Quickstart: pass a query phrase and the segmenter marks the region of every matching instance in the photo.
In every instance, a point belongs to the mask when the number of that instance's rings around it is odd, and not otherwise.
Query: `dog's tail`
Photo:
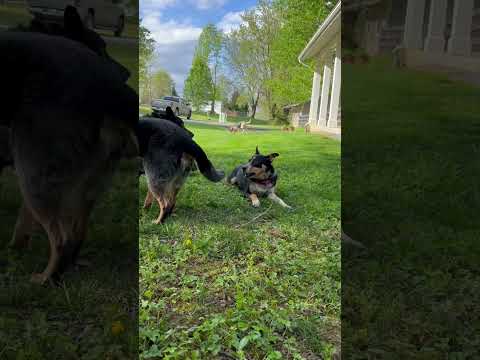
[[[223,179],[225,175],[223,171],[217,171],[214,167],[201,147],[192,140],[191,140],[184,143],[184,152],[194,157],[197,163],[199,169],[202,174],[208,179],[213,182],[218,182]]]

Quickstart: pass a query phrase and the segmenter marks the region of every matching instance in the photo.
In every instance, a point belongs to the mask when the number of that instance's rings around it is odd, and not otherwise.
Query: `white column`
[[[329,116],[328,123],[328,127],[338,127],[338,115],[340,103],[341,81],[341,59],[339,54],[337,53],[335,57],[334,64],[334,69],[331,95]]]
[[[316,71],[315,70],[314,74],[312,86],[312,92],[310,105],[309,118],[309,122],[312,127],[316,126],[316,122],[318,114],[318,110],[320,98],[320,86],[321,78],[320,74]]]
[[[318,121],[317,126],[325,127],[327,124],[327,115],[329,100],[330,87],[331,77],[331,70],[328,63],[324,68],[322,86],[320,102],[320,107]]]
[[[443,53],[445,46],[445,35],[444,33],[446,25],[447,0],[435,0],[431,2],[431,6],[429,20],[429,24],[427,36],[425,42],[425,51],[436,53]]]
[[[425,0],[408,0],[407,9],[404,32],[404,38],[403,43],[404,47],[411,49],[421,49],[423,45],[423,29],[425,6]]]
[[[460,55],[467,56],[471,54],[471,34],[474,0],[456,0],[455,2],[453,16],[452,32],[448,46],[448,52],[453,55]]]

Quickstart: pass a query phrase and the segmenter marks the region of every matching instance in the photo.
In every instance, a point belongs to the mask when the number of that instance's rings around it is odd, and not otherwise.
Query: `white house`
[[[299,62],[304,64],[313,60],[314,72],[310,105],[309,116],[308,120],[312,130],[322,131],[332,133],[340,134],[341,122],[340,100],[341,90],[341,2],[339,2],[321,25],[298,57]]]
[[[348,15],[352,14],[356,15],[356,32],[361,35],[356,39],[359,46],[366,50],[371,55],[382,53],[389,53],[396,45],[403,49],[403,62],[410,67],[416,67],[436,65],[476,72],[480,66],[480,0],[393,0],[389,2],[378,0],[344,0],[343,12]],[[374,15],[382,4],[388,4],[381,12],[382,16]]]
[[[214,108],[214,110],[215,114],[219,115],[222,111],[222,102],[220,101],[215,101]],[[209,102],[201,106],[199,110],[202,112],[209,113],[211,109],[211,101],[209,101]]]

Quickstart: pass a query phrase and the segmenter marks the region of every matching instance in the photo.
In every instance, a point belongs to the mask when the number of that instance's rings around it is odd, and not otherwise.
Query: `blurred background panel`
[[[47,262],[49,253],[49,242],[42,228],[33,233],[31,249],[24,251],[13,250],[8,245],[11,239],[22,200],[14,167],[8,166],[0,172],[0,327],[0,359],[54,359],[98,359],[102,358],[135,359],[138,355],[138,165],[134,160],[122,159],[111,183],[97,202],[90,219],[87,238],[80,253],[83,263],[65,274],[60,284],[40,286],[29,281],[31,274],[43,270]],[[81,16],[84,26],[95,31],[105,41],[107,53],[130,71],[129,85],[138,93],[138,1],[80,0],[73,3]],[[51,0],[15,1],[1,0],[0,5],[0,32],[44,33],[53,36],[63,36],[63,12],[70,1]],[[9,131],[6,127],[0,127],[0,161],[7,159],[11,166]],[[4,68],[0,70],[4,75],[13,69]],[[9,105],[2,102],[2,108]]]
[[[478,315],[471,306],[479,301],[477,267],[480,251],[479,244],[480,226],[476,215],[480,208],[478,177],[480,173],[478,158],[480,134],[480,62],[479,51],[480,1],[427,0],[351,1],[343,0],[342,5],[342,229],[350,238],[363,244],[365,248],[343,246],[342,253],[342,349],[345,358],[409,358],[478,357]]]

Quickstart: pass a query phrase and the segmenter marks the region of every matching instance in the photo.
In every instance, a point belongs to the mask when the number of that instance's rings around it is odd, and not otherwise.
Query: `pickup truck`
[[[125,26],[125,10],[119,0],[27,0],[28,9],[36,21],[46,24],[62,24],[64,11],[68,4],[75,7],[83,20],[85,26],[91,29],[113,30],[115,36],[121,36]]]
[[[191,117],[192,111],[190,104],[184,99],[179,97],[173,96],[165,96],[160,99],[153,100],[151,104],[152,112],[152,116],[159,117],[165,114],[166,107],[170,106],[171,108],[177,116],[184,116],[188,119],[192,118]]]

